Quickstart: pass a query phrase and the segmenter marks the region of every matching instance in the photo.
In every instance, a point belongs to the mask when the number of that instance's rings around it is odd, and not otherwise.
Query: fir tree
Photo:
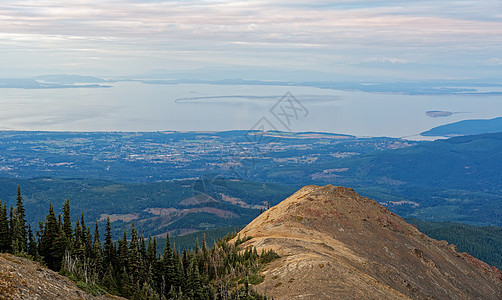
[[[132,223],[131,234],[131,240],[129,248],[128,264],[129,270],[129,275],[132,275],[133,281],[134,282],[138,281],[141,265],[141,259],[139,245],[138,241],[139,241],[136,228],[135,229],[134,223]]]
[[[119,294],[119,291],[117,283],[114,277],[114,272],[113,267],[111,263],[109,263],[107,268],[104,274],[101,282],[108,292],[112,294]]]
[[[120,294],[125,297],[129,297],[134,289],[133,288],[129,275],[127,273],[126,267],[122,267],[122,270],[120,274],[119,287]]]
[[[39,229],[36,232],[37,243],[38,247],[37,248],[39,256],[40,256],[41,250],[43,231],[44,233],[44,222],[42,221],[41,220],[38,224]]]
[[[178,250],[174,260],[175,264],[175,276],[173,280],[175,286],[181,287],[186,285],[185,280],[185,276],[179,251]]]
[[[198,267],[198,263],[195,255],[193,255],[190,263],[189,272],[187,278],[187,288],[189,296],[193,297],[195,299],[204,299],[206,298],[204,292],[201,278]]]
[[[109,216],[107,219],[105,230],[104,253],[104,262],[114,264],[116,259],[115,247],[112,239],[111,226]]]
[[[92,238],[90,232],[90,228],[86,226],[84,216],[82,212],[80,222],[81,220],[81,244],[83,249],[83,253],[85,257],[90,257],[92,252]]]
[[[73,246],[72,248],[73,248],[72,252],[79,257],[83,257],[84,255],[84,248],[82,238],[82,230],[79,219],[77,221],[75,227],[75,234]]]
[[[97,219],[96,221],[94,235],[94,239],[92,251],[92,257],[94,260],[94,266],[96,274],[101,274],[102,270],[103,260],[102,249],[100,239],[99,229]]]
[[[14,211],[12,203],[11,203],[9,215],[9,233],[12,241],[13,234],[13,230],[15,221],[14,216]]]
[[[128,249],[127,234],[125,229],[124,228],[123,237],[119,242],[119,247],[118,252],[119,264],[121,269],[124,268],[126,272],[128,268]]]
[[[70,202],[68,198],[66,198],[63,207],[63,230],[69,242],[71,243],[73,239],[73,231],[71,222],[70,209]]]
[[[61,228],[51,248],[51,253],[54,258],[54,261],[53,270],[58,271],[60,271],[62,264],[67,245],[67,238]]]
[[[53,208],[52,204],[50,204],[48,216],[47,214],[46,219],[42,236],[40,254],[49,268],[59,271],[58,265],[60,267],[64,250],[59,249],[60,245],[60,232],[58,231],[57,220]]]
[[[85,249],[86,257],[92,257],[92,250],[93,238],[91,234],[91,230],[89,226],[87,226],[85,230],[86,233],[85,234],[86,238],[84,246],[85,246]]]
[[[149,263],[149,264],[153,264],[157,256],[156,241],[155,237],[152,238],[149,234],[148,243],[147,251],[146,256],[146,257]]]
[[[9,221],[7,217],[7,204],[5,203],[2,204],[0,200],[0,252],[9,252],[11,249],[11,243],[12,245],[10,230],[9,225]]]
[[[28,251],[27,249],[28,254],[32,256],[34,259],[38,259],[38,250],[37,241],[36,241],[30,225],[28,225]]]
[[[164,250],[163,258],[164,270],[164,274],[166,285],[167,290],[169,291],[171,286],[174,285],[175,274],[175,264],[174,257],[170,242],[169,236],[169,232],[167,230],[166,237],[166,244]]]
[[[26,252],[27,248],[27,236],[26,215],[22,197],[21,192],[20,186],[18,185],[16,202],[16,206],[13,217],[12,228],[12,246],[14,253],[21,253]]]

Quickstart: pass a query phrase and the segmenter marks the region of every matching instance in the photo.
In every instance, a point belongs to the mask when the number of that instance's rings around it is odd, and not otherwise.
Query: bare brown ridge
[[[288,198],[263,213],[240,232],[241,237],[248,236],[253,237],[244,246],[254,246],[258,249],[273,249],[282,257],[272,262],[263,273],[265,280],[256,289],[276,299],[502,299],[502,272],[464,253],[460,253],[455,246],[428,237],[377,202],[360,196],[350,188],[312,185],[304,187]]]
[[[4,253],[0,253],[0,299],[4,300],[22,300],[26,299],[33,300],[98,300],[125,299],[125,298],[109,295],[93,296],[78,288],[76,283],[65,277],[37,263],[24,258],[18,257]]]

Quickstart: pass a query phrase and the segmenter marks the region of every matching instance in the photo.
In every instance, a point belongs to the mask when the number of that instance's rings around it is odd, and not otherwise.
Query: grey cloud
[[[279,66],[291,64],[291,59],[301,68],[323,68],[327,65],[343,62],[355,63],[376,59],[390,59],[429,64],[447,63],[454,64],[469,61],[473,64],[487,62],[502,51],[501,1],[470,1],[466,0],[422,1],[265,1],[110,1],[84,0],[70,1],[43,0],[34,2],[16,1],[3,1],[0,5],[0,53],[7,55],[13,64],[28,59],[44,68],[52,66],[63,68],[99,67],[105,65],[104,69],[127,70],[127,61],[130,70],[159,64],[172,66],[217,64],[266,65],[273,63]],[[16,66],[7,66],[4,70],[14,70]]]

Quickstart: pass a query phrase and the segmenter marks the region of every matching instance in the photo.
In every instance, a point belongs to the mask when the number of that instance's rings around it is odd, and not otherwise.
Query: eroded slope
[[[275,261],[264,271],[265,281],[256,288],[277,299],[409,299],[502,299],[502,272],[464,253],[459,253],[454,245],[431,239],[375,201],[361,197],[351,189],[329,185],[324,187],[306,186],[276,206],[263,213],[240,232],[240,236],[253,236],[244,246],[252,245],[259,249],[273,249],[282,257]]]

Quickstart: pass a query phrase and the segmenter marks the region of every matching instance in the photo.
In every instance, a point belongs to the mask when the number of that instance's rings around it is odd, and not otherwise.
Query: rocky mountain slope
[[[82,299],[89,300],[94,299],[98,300],[113,299],[124,299],[124,298],[108,295],[95,296],[88,294],[79,288],[74,282],[67,278],[38,264],[23,258],[18,257],[8,254],[2,253],[0,256],[0,299],[48,299],[69,300]]]
[[[306,186],[276,206],[263,213],[240,232],[240,236],[253,237],[243,246],[256,246],[259,252],[263,249],[274,249],[282,258],[273,261],[263,273],[265,280],[256,289],[276,299],[470,299],[502,299],[502,272],[464,253],[460,253],[454,245],[431,239],[375,201],[360,196],[350,188],[327,186]]]

